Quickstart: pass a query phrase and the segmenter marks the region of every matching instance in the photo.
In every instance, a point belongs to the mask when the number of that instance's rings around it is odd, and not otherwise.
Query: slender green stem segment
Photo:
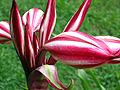
[[[106,90],[99,82],[95,75],[91,69],[89,69],[87,70],[92,77],[95,82],[99,88],[101,90]]]
[[[27,90],[29,89],[21,85],[19,86],[26,90]]]

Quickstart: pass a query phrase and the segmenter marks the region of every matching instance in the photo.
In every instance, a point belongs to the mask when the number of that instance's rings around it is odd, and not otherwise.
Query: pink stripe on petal
[[[54,65],[57,61],[51,56],[53,55],[51,55],[47,63],[49,65]]]
[[[76,31],[79,29],[84,19],[90,5],[92,0],[85,0],[78,10],[69,22],[65,28],[64,31],[65,32],[73,30]]]
[[[11,35],[3,30],[1,28],[0,30],[0,38],[6,38],[10,40],[11,40]]]
[[[112,36],[96,36],[94,37],[102,41],[111,49],[113,53],[117,53],[118,51],[119,49],[120,51],[120,39]]]
[[[43,14],[44,12],[42,10],[38,9],[34,9],[34,13],[33,17],[34,15],[32,22],[32,23],[34,27],[34,29],[35,29],[42,24],[41,23],[41,22],[43,18]]]
[[[110,48],[103,42],[102,41],[95,38],[85,33],[77,31],[68,31],[70,32],[65,32],[56,36],[56,37],[51,39],[48,41],[46,42],[48,43],[54,41],[71,41],[80,42],[87,43],[94,46],[99,48],[103,50],[107,53],[111,53]],[[59,38],[56,38],[57,37]]]
[[[24,33],[22,23],[20,14],[16,3],[15,0],[13,0],[13,3],[11,11],[10,22],[10,30],[13,42],[17,52],[19,56],[24,57]]]
[[[83,65],[69,65],[71,66],[78,69],[89,69],[96,68],[103,65],[107,63],[108,61],[105,62],[97,64],[91,64],[87,65],[89,64]]]
[[[66,42],[58,42],[54,43],[57,45],[51,44],[52,46],[47,47],[47,50],[49,50],[55,60],[57,60],[65,64],[73,65],[77,65],[82,64],[80,65],[84,64],[82,65],[87,64],[93,64],[105,62],[107,60],[112,60],[111,57],[112,57],[111,54],[109,54],[98,48],[94,46],[87,44],[82,43],[70,42],[64,41]],[[59,44],[62,43],[62,45]],[[72,43],[74,44],[71,44]]]
[[[28,28],[26,24],[25,29],[25,41],[26,53],[26,57],[29,63],[30,68],[33,70],[36,68],[35,55],[34,51],[33,44],[31,41],[29,34]]]
[[[7,38],[1,38],[0,36],[0,43],[3,44],[11,44],[12,42],[12,40]]]
[[[119,64],[120,62],[120,39],[116,37],[110,36],[96,36],[94,37],[102,41],[107,45],[108,45],[108,46],[111,50],[113,54],[114,52],[115,56],[115,57],[112,58],[113,60],[107,63],[110,64]]]
[[[34,27],[35,30],[41,23],[43,16],[43,11],[39,9],[35,8],[34,8],[32,9],[31,9],[24,14],[22,18],[23,26],[24,26],[29,23],[30,25],[30,26]],[[28,15],[29,13],[29,17]],[[29,22],[28,23],[28,21],[29,21]]]
[[[120,64],[120,58],[116,58],[112,60],[107,63],[108,64]]]
[[[8,21],[1,21],[0,24],[0,29],[1,29],[8,33],[9,35],[10,33],[10,25]]]
[[[10,31],[10,27],[9,22],[5,21],[1,21],[0,24],[0,43],[3,44],[8,44],[12,43],[11,38]]]
[[[43,20],[41,25],[40,30],[39,38],[40,40],[39,41],[40,45],[39,43],[41,49],[42,45],[43,46],[46,41],[50,38],[54,28],[56,19],[56,13],[55,4],[55,0],[49,0],[47,6]]]

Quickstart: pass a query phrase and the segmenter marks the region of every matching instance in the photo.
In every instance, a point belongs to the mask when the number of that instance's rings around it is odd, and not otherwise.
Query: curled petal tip
[[[67,89],[60,81],[58,77],[57,70],[56,66],[54,65],[44,65],[42,66],[37,68],[36,70],[42,73],[46,78],[52,87],[53,86],[55,89],[60,90],[68,90],[73,87],[74,83],[74,82],[71,78],[71,83]]]
[[[73,88],[74,84],[74,80],[70,78],[71,82],[71,83],[66,90],[71,90],[69,89]]]

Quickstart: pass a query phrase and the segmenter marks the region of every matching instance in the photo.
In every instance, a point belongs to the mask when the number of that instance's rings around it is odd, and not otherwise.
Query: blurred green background
[[[115,36],[119,38],[120,36],[120,0],[93,0],[85,19],[82,25],[79,30],[93,36],[100,35],[106,35]],[[26,80],[22,66],[13,46],[13,44],[8,45],[4,45],[0,44],[0,90],[25,90],[19,86],[21,85],[26,87]],[[74,14],[78,9],[84,0],[56,0],[56,5],[57,19],[55,29],[53,33],[58,34],[62,32],[67,23]],[[100,82],[107,90],[115,90],[116,86],[120,86],[120,65],[103,65],[103,66],[93,69],[92,69]],[[65,86],[69,86],[70,82],[69,78],[72,78],[75,82],[75,84],[72,90],[83,90],[80,80],[77,76],[77,69],[70,67],[59,62],[57,62],[56,65],[58,70],[58,74],[61,81]],[[31,8],[38,8],[44,11],[45,11],[46,6],[48,0],[16,0],[19,9],[21,14],[21,16],[27,11]],[[0,0],[0,21],[9,21],[11,7],[12,5],[12,0]],[[99,90],[96,86],[89,74],[88,75],[89,79],[92,83],[93,87],[97,88],[94,90]],[[49,84],[49,86],[48,90],[56,90],[54,89]]]

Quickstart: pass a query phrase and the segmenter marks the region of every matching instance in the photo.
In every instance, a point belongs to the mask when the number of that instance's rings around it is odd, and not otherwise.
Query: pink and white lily
[[[54,65],[56,62],[56,61],[51,55],[48,59],[48,61],[45,57],[47,51],[44,47],[46,42],[49,40],[54,29],[56,19],[56,15],[55,0],[48,0],[48,2],[46,10],[44,16],[43,15],[43,11],[35,8],[36,9],[31,9],[24,14],[22,18],[21,18],[19,10],[15,1],[16,0],[13,0],[13,3],[11,11],[10,22],[10,27],[11,37],[17,53],[20,59],[22,64],[25,71],[26,76],[27,80],[28,88],[30,90],[46,90],[48,86],[48,82],[49,83],[55,88],[59,90],[66,90],[72,88],[72,87],[74,83],[72,79],[71,80],[71,84],[67,87],[66,87],[62,84],[58,78],[56,66]],[[81,7],[79,9],[68,24],[65,29],[64,32],[71,31],[69,30],[73,29],[76,31],[80,26],[86,14],[91,2],[91,0],[85,0]],[[37,36],[35,32],[39,32],[39,38],[37,38]]]
[[[115,38],[110,38],[93,37],[84,33],[78,31],[84,19],[92,0],[85,0],[81,6],[66,26],[62,33],[51,39],[50,38],[52,33],[54,29],[56,19],[56,15],[55,0],[48,0],[48,2],[46,10],[44,16],[42,10],[34,8],[35,9],[31,9],[24,14],[22,18],[21,18],[19,10],[15,1],[16,0],[13,0],[13,3],[11,11],[10,21],[10,25],[5,23],[3,24],[0,23],[0,39],[0,43],[7,44],[11,42],[11,37],[17,53],[20,59],[24,69],[26,75],[28,87],[29,90],[47,90],[48,85],[49,83],[55,88],[59,90],[65,90],[69,89],[73,86],[74,82],[71,78],[71,83],[69,87],[65,87],[60,81],[58,78],[56,66],[54,64],[58,61],[59,61],[75,68],[82,68],[84,69],[89,68],[94,68],[102,65],[106,63],[111,64],[116,64],[120,63],[119,57],[119,44],[120,40]],[[47,51],[51,52],[51,56],[47,59],[45,57]],[[118,46],[115,48],[111,47],[111,43]],[[37,37],[36,32],[39,32],[39,38]],[[1,27],[2,25],[4,28]],[[11,28],[6,28],[9,27]]]

